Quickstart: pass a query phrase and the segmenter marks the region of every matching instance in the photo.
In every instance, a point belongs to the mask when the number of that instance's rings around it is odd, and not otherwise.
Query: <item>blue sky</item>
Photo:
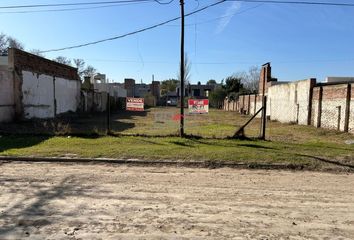
[[[247,70],[251,66],[268,62],[272,63],[273,76],[281,80],[298,80],[314,77],[321,81],[327,76],[354,76],[354,7],[306,6],[227,2],[186,18],[186,50],[192,66],[191,75],[191,82],[205,82],[210,79],[220,80],[236,72]],[[2,13],[6,11],[18,11],[0,9],[0,32],[13,36],[24,43],[26,49],[39,49],[44,50],[69,46],[102,39],[126,33],[176,17],[180,15],[179,0],[175,1],[168,5],[161,5],[153,2],[78,11],[13,14]],[[115,81],[122,82],[124,78],[129,77],[148,83],[154,73],[156,81],[177,77],[179,61],[179,48],[180,34],[179,21],[164,26],[132,36],[91,46],[59,52],[47,53],[46,57],[51,59],[60,55],[72,58],[81,58]],[[65,0],[50,1],[38,0],[26,0],[18,1],[2,0],[0,6],[25,4],[60,3],[76,2]],[[198,2],[194,0],[186,0],[186,13],[196,9]],[[217,1],[199,0],[200,7]],[[347,0],[332,0],[332,2],[354,2]],[[96,0],[82,0],[87,2]]]

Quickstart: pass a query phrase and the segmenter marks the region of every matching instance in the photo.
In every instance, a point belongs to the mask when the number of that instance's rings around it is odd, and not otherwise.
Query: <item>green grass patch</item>
[[[321,158],[347,164],[354,164],[353,154],[354,150],[353,145],[323,142],[294,143],[263,141],[240,140],[200,139],[183,139],[176,137],[152,138],[140,137],[102,137],[98,138],[58,137],[3,136],[0,140],[0,155],[13,156],[61,156],[91,157],[94,158],[103,157],[124,159],[135,158],[150,160],[179,160],[188,161],[192,160],[205,161],[218,161],[252,163],[278,163],[300,165],[306,164],[315,168],[319,167],[325,164],[318,159]]]

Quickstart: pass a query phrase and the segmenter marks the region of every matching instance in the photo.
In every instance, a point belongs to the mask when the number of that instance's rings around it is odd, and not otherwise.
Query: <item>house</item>
[[[80,96],[81,82],[76,68],[55,62],[39,56],[14,48],[10,48],[7,56],[0,56],[0,122],[10,122],[16,120],[20,120],[36,118],[53,118],[60,114],[77,111],[80,104]]]
[[[208,98],[209,97],[211,92],[215,90],[218,86],[217,84],[204,85],[199,82],[197,83],[199,84],[187,84],[185,87],[185,92],[184,96],[186,97],[190,97],[198,99]],[[180,97],[180,87],[177,87],[176,92],[177,92],[177,96]]]

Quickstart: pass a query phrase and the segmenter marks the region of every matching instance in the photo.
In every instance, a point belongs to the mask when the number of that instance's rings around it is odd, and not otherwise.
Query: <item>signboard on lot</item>
[[[129,111],[144,111],[144,98],[135,98],[127,97],[126,100],[126,110]]]
[[[209,100],[207,99],[189,99],[188,101],[188,105],[189,113],[192,114],[207,114],[209,110]]]

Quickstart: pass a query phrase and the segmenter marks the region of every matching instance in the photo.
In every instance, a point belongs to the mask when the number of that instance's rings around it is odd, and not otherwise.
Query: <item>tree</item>
[[[53,61],[63,64],[71,66],[72,62],[71,64],[71,59],[68,58],[63,56],[58,56],[57,58],[53,59]]]
[[[258,92],[259,87],[260,73],[261,71],[259,67],[257,66],[253,66],[251,67],[250,67],[248,72],[247,77],[243,82],[244,86],[245,89],[251,93],[255,93]]]
[[[212,79],[211,79],[207,81],[207,85],[216,85],[217,84],[216,80]]]
[[[229,94],[233,92],[236,93],[242,92],[241,91],[243,88],[243,84],[241,82],[241,78],[238,77],[234,75],[230,76],[225,79],[225,83],[224,87],[228,95]]]
[[[186,86],[189,83],[191,74],[190,75],[191,67],[191,63],[187,54],[185,52],[184,63],[184,81]],[[180,71],[178,71],[178,79],[180,82],[181,78]],[[180,64],[181,66],[181,63]]]
[[[89,65],[88,65],[85,69],[83,73],[84,77],[85,76],[91,77],[95,75],[97,71],[93,66]]]
[[[41,57],[45,57],[45,54],[40,51],[42,50],[36,49],[31,49],[33,50],[28,51],[33,54]]]
[[[7,37],[8,47],[11,48],[16,48],[22,50],[24,49],[24,47],[23,43],[20,42],[15,38],[9,36]]]
[[[15,38],[7,35],[3,33],[0,33],[0,54],[8,55],[8,48],[15,48],[23,50],[24,48],[24,47],[23,43],[22,43]]]
[[[216,108],[220,108],[221,107],[224,100],[227,95],[227,93],[225,89],[221,87],[219,87],[217,88],[211,92],[209,97],[210,103],[211,106]]]
[[[4,33],[0,33],[0,54],[4,53],[6,49],[7,52],[7,38],[5,34]]]
[[[161,91],[161,95],[164,95],[168,93],[169,92],[175,92],[179,82],[179,80],[175,79],[167,79],[169,80],[165,80],[161,82],[161,86],[160,87]]]
[[[85,61],[82,59],[73,59],[74,66],[78,69],[78,74],[81,79],[82,79],[83,76],[85,71]]]

